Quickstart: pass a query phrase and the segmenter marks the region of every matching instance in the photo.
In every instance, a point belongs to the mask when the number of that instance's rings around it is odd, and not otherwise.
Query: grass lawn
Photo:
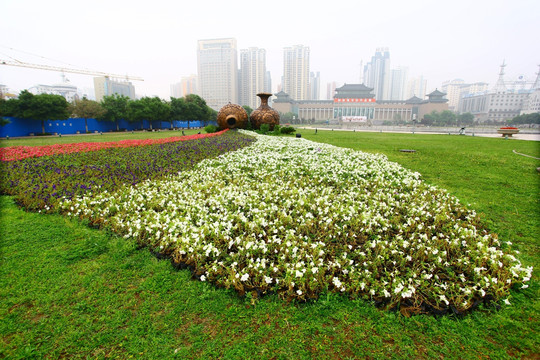
[[[0,196],[0,358],[179,358],[345,359],[350,358],[446,358],[450,359],[507,358],[538,358],[540,354],[539,328],[540,310],[538,278],[538,238],[540,222],[540,175],[536,170],[540,161],[516,155],[511,150],[540,157],[540,146],[538,142],[441,135],[359,133],[303,130],[302,137],[370,152],[383,152],[392,160],[421,173],[426,181],[448,190],[480,213],[486,225],[503,239],[512,241],[524,264],[536,267],[528,289],[512,292],[510,306],[503,305],[501,310],[481,308],[462,318],[451,316],[436,317],[423,315],[406,318],[399,314],[378,309],[367,301],[353,301],[337,295],[324,296],[314,303],[286,303],[274,296],[262,298],[254,305],[231,290],[218,289],[209,284],[193,280],[188,270],[177,270],[167,261],[158,260],[146,250],[141,250],[132,242],[60,216],[24,212],[17,208],[10,197]],[[417,153],[401,153],[398,149],[416,149]],[[161,132],[147,135],[177,133]]]

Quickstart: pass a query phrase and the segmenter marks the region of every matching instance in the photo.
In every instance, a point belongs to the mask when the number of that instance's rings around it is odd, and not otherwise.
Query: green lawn
[[[338,295],[324,296],[315,302],[303,304],[286,303],[273,296],[263,298],[254,305],[231,290],[217,289],[211,285],[193,280],[188,270],[177,270],[167,261],[157,259],[145,249],[138,249],[133,242],[59,216],[24,212],[17,208],[10,197],[0,196],[0,358],[139,358],[156,359],[227,358],[236,359],[255,358],[270,359],[425,358],[470,359],[538,358],[540,354],[539,328],[540,310],[538,278],[538,238],[540,222],[540,175],[536,170],[540,161],[512,154],[512,150],[540,157],[540,146],[538,142],[441,135],[357,133],[303,130],[302,137],[371,152],[381,152],[408,168],[421,172],[425,180],[448,190],[480,213],[486,225],[504,240],[511,240],[525,265],[535,266],[534,277],[527,289],[512,292],[510,307],[503,305],[501,310],[481,308],[462,318],[451,316],[436,317],[423,315],[406,318],[399,314],[378,309],[366,301],[352,301]],[[398,149],[416,149],[417,153],[401,153]]]

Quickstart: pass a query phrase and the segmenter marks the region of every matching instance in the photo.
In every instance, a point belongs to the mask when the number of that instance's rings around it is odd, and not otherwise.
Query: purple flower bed
[[[113,148],[90,152],[65,154],[0,163],[0,193],[13,196],[18,204],[29,210],[51,210],[56,202],[63,197],[70,198],[90,192],[113,191],[125,184],[134,185],[147,179],[160,179],[170,174],[174,174],[191,168],[197,163],[207,158],[211,158],[249,145],[256,139],[233,131],[228,131],[222,135],[204,139],[128,148]]]

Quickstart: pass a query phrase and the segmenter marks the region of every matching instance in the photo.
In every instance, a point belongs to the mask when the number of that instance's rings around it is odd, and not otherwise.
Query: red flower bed
[[[514,127],[502,127],[499,129],[503,129],[506,130],[507,129],[518,130],[518,128]]]
[[[221,135],[229,129],[214,133],[206,134],[199,134],[177,137],[161,138],[163,139],[124,140],[113,142],[86,142],[66,144],[60,144],[40,146],[17,146],[0,148],[0,161],[13,161],[33,157],[48,156],[60,154],[79,152],[86,152],[99,150],[113,147],[118,148],[140,146],[155,144],[163,144],[172,142],[183,141],[205,138]]]

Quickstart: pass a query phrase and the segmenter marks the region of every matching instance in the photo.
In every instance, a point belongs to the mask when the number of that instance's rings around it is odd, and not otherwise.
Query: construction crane
[[[23,62],[18,60],[12,61],[8,60],[0,59],[0,65],[14,66],[38,69],[51,71],[55,71],[80,74],[96,76],[102,76],[108,78],[115,78],[120,79],[124,78],[129,81],[130,80],[144,81],[144,79],[140,77],[133,76],[112,74],[103,72],[81,69],[77,69],[45,65]]]

